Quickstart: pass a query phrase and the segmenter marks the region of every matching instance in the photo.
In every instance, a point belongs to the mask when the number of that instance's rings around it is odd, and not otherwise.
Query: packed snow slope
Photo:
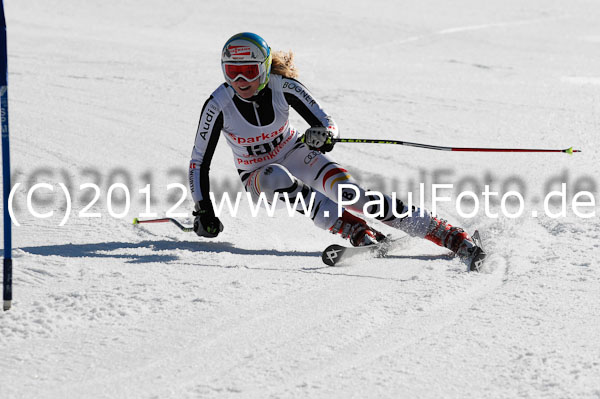
[[[8,27],[9,95],[14,198],[14,308],[0,315],[0,398],[400,398],[479,397],[486,398],[600,398],[600,240],[599,203],[600,9],[599,1],[386,1],[212,2],[149,0],[4,0]],[[312,226],[311,221],[279,211],[276,217],[251,217],[248,205],[241,205],[238,215],[222,214],[225,231],[214,240],[202,239],[168,224],[132,226],[131,219],[149,211],[164,216],[182,194],[167,184],[185,183],[200,107],[222,80],[219,58],[223,41],[239,31],[252,31],[264,36],[274,50],[294,50],[302,81],[336,120],[344,137],[395,139],[436,145],[580,149],[580,154],[456,153],[388,145],[338,144],[331,155],[365,186],[405,197],[423,183],[429,199],[432,183],[453,183],[452,201],[439,203],[436,212],[472,232],[478,228],[491,255],[483,273],[467,273],[459,261],[429,242],[413,240],[386,259],[359,259],[338,268],[325,268],[319,254],[326,245],[344,241]],[[229,148],[220,141],[210,170],[214,190],[235,192],[240,188]],[[561,188],[566,182],[566,213],[556,219],[544,214],[544,195]],[[472,218],[460,216],[454,201],[462,189],[479,193],[480,209]],[[523,214],[513,219],[500,213],[500,197],[511,190],[523,194]],[[575,209],[592,217],[579,217],[570,206],[576,192],[588,191],[596,203]],[[492,199],[491,212],[500,214],[496,219],[485,214],[481,194],[486,184],[499,196]],[[190,195],[174,211],[190,224],[192,203]],[[36,217],[27,207],[27,192],[37,183],[45,183],[31,197],[32,210],[49,218]],[[292,123],[302,132],[308,125],[293,112]],[[518,210],[514,195],[504,203],[512,214]],[[61,182],[73,198],[70,209]],[[475,205],[463,198],[465,214]],[[401,236],[400,232],[378,225],[386,233]],[[583,193],[577,200],[589,204],[590,196]],[[560,205],[550,203],[550,211],[560,212]],[[131,196],[127,208],[124,186]]]

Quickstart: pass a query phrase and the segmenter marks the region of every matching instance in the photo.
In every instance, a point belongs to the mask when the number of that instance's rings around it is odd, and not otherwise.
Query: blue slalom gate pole
[[[12,223],[8,208],[8,199],[11,191],[10,172],[9,139],[8,110],[8,90],[7,50],[6,27],[3,0],[0,0],[0,21],[2,25],[0,31],[0,51],[1,55],[0,64],[0,85],[1,121],[3,188],[3,206],[4,214],[3,218],[4,226],[4,248],[3,271],[3,311],[10,310],[12,299],[12,236],[11,227]]]

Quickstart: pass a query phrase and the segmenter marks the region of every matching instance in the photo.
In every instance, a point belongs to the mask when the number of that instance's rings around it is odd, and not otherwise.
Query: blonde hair
[[[299,74],[295,65],[294,64],[294,55],[291,50],[287,52],[283,51],[274,51],[272,58],[271,73],[277,74],[287,78],[297,78]]]

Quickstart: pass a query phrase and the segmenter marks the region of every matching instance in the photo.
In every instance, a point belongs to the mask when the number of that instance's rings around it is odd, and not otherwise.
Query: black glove
[[[202,201],[196,202],[195,209],[192,214],[195,216],[194,225],[194,230],[198,236],[213,238],[217,236],[223,229],[223,225],[217,217],[216,217],[210,200],[204,200]]]
[[[317,126],[315,127],[311,127],[307,129],[302,139],[303,142],[311,149],[320,151],[321,153],[325,153],[331,151],[335,143],[332,140],[334,134],[333,130],[328,127]]]

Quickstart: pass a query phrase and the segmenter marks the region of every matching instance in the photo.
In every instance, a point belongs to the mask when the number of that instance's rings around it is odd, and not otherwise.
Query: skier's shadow
[[[283,251],[267,249],[251,249],[239,248],[228,242],[210,242],[172,241],[165,240],[151,241],[147,240],[138,243],[122,242],[110,242],[86,244],[69,244],[26,247],[19,248],[25,252],[35,255],[48,256],[56,256],[76,258],[123,259],[127,263],[142,263],[167,262],[181,260],[178,255],[160,253],[164,251],[175,251],[206,252],[227,253],[239,255],[259,255],[320,257],[321,252],[295,251]],[[136,249],[144,249],[144,253],[130,253]],[[197,261],[201,262],[200,253]]]

